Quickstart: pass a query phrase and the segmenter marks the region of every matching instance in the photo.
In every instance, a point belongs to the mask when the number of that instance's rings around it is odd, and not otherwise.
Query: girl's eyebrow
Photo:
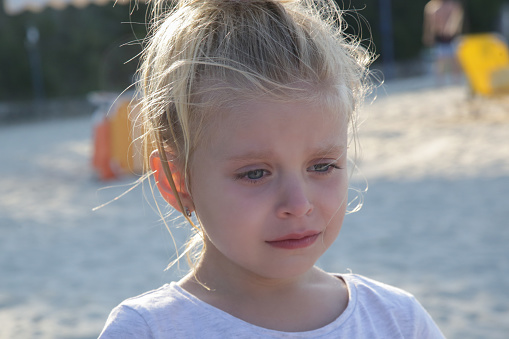
[[[328,145],[324,147],[320,147],[316,149],[312,152],[315,157],[320,157],[322,158],[329,157],[333,156],[334,158],[339,157],[346,153],[347,148],[343,145],[334,144],[332,145]]]
[[[226,155],[226,160],[232,162],[240,162],[250,160],[250,161],[255,160],[267,159],[273,156],[273,152],[270,150],[263,150],[261,151],[255,150],[251,151],[237,155],[227,156]]]
[[[226,156],[226,161],[233,162],[253,161],[266,159],[270,158],[274,156],[273,150],[254,150],[243,153],[238,155]],[[320,158],[332,157],[336,158],[341,156],[346,153],[346,146],[334,144],[321,147],[317,147],[316,149],[312,149],[309,153],[313,155],[313,157]]]

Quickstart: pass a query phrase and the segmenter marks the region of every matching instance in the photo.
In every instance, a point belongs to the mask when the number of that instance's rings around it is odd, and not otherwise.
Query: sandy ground
[[[336,272],[351,270],[403,288],[413,293],[429,311],[448,338],[507,338],[509,334],[509,108],[508,102],[481,101],[476,103],[480,117],[473,117],[465,100],[465,90],[462,86],[437,88],[424,86],[425,78],[389,84],[378,92],[379,99],[364,110],[360,136],[363,147],[361,169],[369,184],[362,211],[347,216],[340,238],[320,261],[322,268]],[[183,274],[177,270],[163,271],[174,251],[171,240],[153,207],[149,186],[138,187],[122,198],[95,212],[91,209],[108,201],[125,191],[134,179],[128,178],[112,183],[112,188],[96,180],[90,166],[91,138],[91,121],[88,117],[0,127],[0,338],[96,338],[110,310],[123,299],[156,287]],[[180,242],[185,236],[185,230],[176,230],[176,237]],[[354,186],[363,187],[363,181],[356,178]]]

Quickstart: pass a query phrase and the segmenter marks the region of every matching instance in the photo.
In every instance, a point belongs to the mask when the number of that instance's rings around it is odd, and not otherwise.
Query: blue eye
[[[328,171],[331,166],[330,164],[316,164],[318,165],[313,165],[313,169],[318,172],[324,172]]]
[[[240,173],[235,175],[235,177],[238,181],[238,179],[243,179],[247,181],[255,183],[260,181],[265,178],[268,174],[270,174],[267,170],[259,169],[255,169],[257,170],[252,170]]]
[[[329,163],[324,163],[322,164],[316,164],[312,166],[311,166],[310,170],[314,172],[323,173],[327,173],[333,170],[334,169],[341,169],[337,165]]]
[[[251,180],[254,180],[262,178],[265,173],[265,170],[258,169],[256,170],[249,171],[245,173],[245,177]]]

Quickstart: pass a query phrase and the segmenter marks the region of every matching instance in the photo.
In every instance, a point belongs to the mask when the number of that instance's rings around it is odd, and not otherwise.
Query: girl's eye
[[[328,163],[323,163],[325,164],[316,164],[311,167],[311,171],[323,173],[325,173],[329,172],[333,169],[338,169],[340,168],[336,165]]]
[[[265,177],[269,173],[265,170],[261,169],[255,169],[257,170],[252,170],[240,173],[236,175],[236,179],[243,179],[252,182],[257,182]]]
[[[249,171],[245,173],[245,177],[251,180],[254,180],[262,178],[265,172],[264,170],[258,169],[256,170]]]

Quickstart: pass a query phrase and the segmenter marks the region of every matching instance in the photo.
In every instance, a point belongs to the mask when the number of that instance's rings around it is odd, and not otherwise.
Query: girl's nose
[[[302,217],[306,215],[310,215],[313,210],[313,205],[310,199],[306,182],[302,179],[298,178],[288,178],[287,180],[283,180],[281,187],[279,204],[277,208],[277,215],[282,218],[287,218],[292,216],[297,217]]]

